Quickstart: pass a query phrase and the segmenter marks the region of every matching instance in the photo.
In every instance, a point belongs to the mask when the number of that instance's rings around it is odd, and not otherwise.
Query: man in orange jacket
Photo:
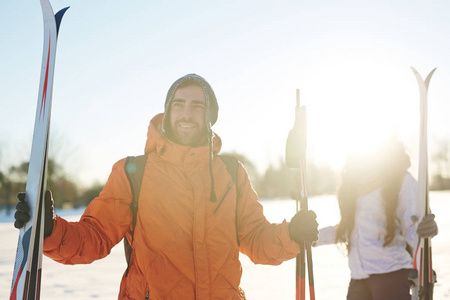
[[[147,156],[140,193],[129,268],[122,278],[119,299],[245,299],[244,291],[239,287],[242,271],[239,256],[239,251],[247,255],[254,263],[277,265],[296,256],[300,249],[298,243],[302,241],[315,241],[318,237],[318,225],[313,211],[300,211],[288,222],[284,221],[280,224],[272,224],[267,221],[257,195],[251,185],[246,171],[242,164],[238,165],[237,187],[223,161],[217,156],[221,148],[221,138],[211,130],[218,117],[218,104],[212,88],[205,79],[195,74],[189,74],[177,80],[170,88],[166,97],[164,114],[156,115],[150,122],[145,149]],[[58,216],[53,218],[53,201],[50,191],[46,192],[46,209],[44,254],[58,262],[66,264],[86,264],[109,255],[111,249],[125,237],[131,240],[132,230],[132,194],[125,170],[125,158],[115,164],[107,182],[99,196],[93,199],[78,222],[68,222]],[[26,203],[22,194],[17,209],[15,226],[20,229],[29,218]]]

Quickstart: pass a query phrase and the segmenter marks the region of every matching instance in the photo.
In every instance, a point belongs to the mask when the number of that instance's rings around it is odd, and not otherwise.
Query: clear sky
[[[223,150],[240,152],[251,158],[261,170],[284,157],[286,137],[293,124],[296,88],[300,88],[301,102],[307,107],[308,125],[308,158],[339,168],[348,150],[374,140],[389,128],[397,128],[398,135],[406,143],[415,162],[418,150],[419,98],[417,84],[409,66],[414,66],[424,77],[437,66],[429,91],[429,153],[434,152],[433,143],[450,137],[450,1],[262,1],[258,0],[232,1],[122,1],[52,0],[54,11],[71,5],[62,22],[57,50],[53,100],[50,150],[59,162],[65,162],[68,172],[86,184],[93,179],[106,180],[114,162],[128,155],[143,154],[148,123],[153,116],[162,111],[166,92],[174,80],[188,73],[196,73],[206,78],[215,90],[220,106],[218,122],[213,128],[223,140]],[[0,165],[2,169],[29,159],[37,98],[43,43],[42,16],[39,1],[1,0],[0,7]]]

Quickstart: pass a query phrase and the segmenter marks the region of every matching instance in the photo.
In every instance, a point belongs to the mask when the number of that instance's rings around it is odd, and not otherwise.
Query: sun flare
[[[394,137],[403,141],[408,139],[411,132],[416,129],[417,105],[416,95],[409,86],[414,83],[413,78],[404,77],[405,72],[409,72],[408,68],[388,68],[360,63],[356,62],[352,65],[340,65],[328,66],[314,75],[321,76],[323,85],[312,87],[314,94],[308,95],[311,99],[305,100],[308,113],[308,142],[309,152],[313,157],[325,161],[337,170],[341,168],[347,155],[351,153],[368,151]]]

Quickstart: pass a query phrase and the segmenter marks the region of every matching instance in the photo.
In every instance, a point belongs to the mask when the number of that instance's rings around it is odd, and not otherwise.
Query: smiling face
[[[177,143],[183,145],[187,145],[195,147],[203,144],[206,140],[206,127],[205,123],[206,101],[204,91],[200,86],[194,85],[188,85],[190,86],[181,87],[176,90],[170,105],[170,122],[172,139]]]

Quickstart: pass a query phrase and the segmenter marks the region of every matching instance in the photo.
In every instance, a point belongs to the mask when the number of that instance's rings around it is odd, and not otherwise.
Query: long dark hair
[[[383,246],[389,245],[395,237],[396,225],[396,214],[398,202],[398,198],[403,178],[410,166],[410,160],[408,155],[406,154],[404,145],[400,142],[395,140],[388,143],[364,155],[353,155],[349,157],[342,171],[341,183],[337,194],[341,216],[341,220],[337,227],[336,236],[336,242],[345,244],[348,252],[350,251],[351,245],[350,239],[354,226],[357,203],[358,198],[375,190],[381,187],[381,193],[384,205],[386,218],[386,233]]]

